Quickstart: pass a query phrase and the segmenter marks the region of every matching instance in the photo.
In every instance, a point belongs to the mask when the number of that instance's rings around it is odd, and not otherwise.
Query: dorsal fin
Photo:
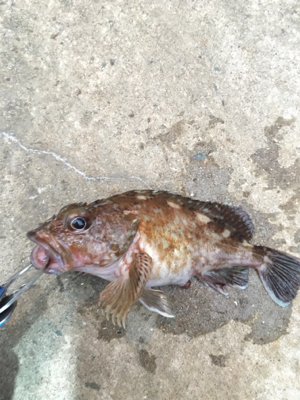
[[[191,210],[202,213],[214,221],[227,228],[231,233],[236,234],[241,238],[247,240],[253,239],[254,231],[254,226],[249,216],[241,207],[228,204],[227,203],[207,202],[192,199],[178,195],[173,195],[167,192],[158,192],[160,196],[162,196],[166,199],[170,198],[175,199],[181,204],[187,206]]]
[[[244,239],[249,240],[253,238],[254,232],[254,226],[248,214],[238,206],[234,206],[227,204],[223,204],[211,202],[200,202],[199,206],[198,211],[200,211],[210,218],[226,226],[230,231],[239,235]]]

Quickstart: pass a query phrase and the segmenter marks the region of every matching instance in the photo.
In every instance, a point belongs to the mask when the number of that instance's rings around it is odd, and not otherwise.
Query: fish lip
[[[39,237],[38,236],[39,231],[34,230],[28,232],[27,235],[28,238],[39,246],[41,246],[46,250],[49,255],[53,257],[57,263],[57,264],[61,270],[61,272],[56,270],[51,270],[51,263],[47,262],[48,265],[45,266],[44,271],[46,273],[52,273],[59,274],[68,270],[67,265],[63,256],[55,250],[55,248],[47,241]],[[52,236],[47,233],[47,239],[53,242],[54,242],[54,240]],[[32,262],[33,260],[31,259],[32,264],[35,266],[34,262]],[[62,249],[63,252],[66,249]]]

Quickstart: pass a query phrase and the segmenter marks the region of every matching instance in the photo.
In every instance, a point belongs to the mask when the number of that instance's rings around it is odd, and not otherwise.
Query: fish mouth
[[[36,269],[44,269],[44,272],[50,274],[60,274],[70,269],[70,263],[71,261],[69,256],[64,248],[56,242],[52,235],[36,231],[31,231],[27,233],[27,237],[32,241],[37,244],[33,249],[30,256],[30,260],[33,265]]]

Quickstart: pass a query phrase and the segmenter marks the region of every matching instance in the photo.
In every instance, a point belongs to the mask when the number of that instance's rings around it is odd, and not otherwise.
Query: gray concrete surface
[[[48,2],[33,0],[9,0],[0,3],[1,35],[0,157],[1,191],[1,281],[22,265],[26,265],[32,246],[24,235],[69,202],[93,200],[126,190],[147,188],[164,189],[206,200],[227,201],[242,205],[253,218],[256,228],[255,242],[300,254],[299,202],[300,190],[299,124],[300,66],[300,6],[297,0],[269,0],[157,1],[55,0]],[[86,275],[44,276],[22,298],[12,318],[0,331],[0,400],[80,399],[123,400],[161,399],[300,400],[300,346],[300,295],[286,310],[276,306],[265,292],[256,274],[252,272],[249,288],[244,291],[231,290],[227,299],[194,281],[188,291],[173,286],[165,289],[173,301],[177,316],[175,320],[167,320],[138,306],[129,314],[126,332],[105,321],[97,306],[98,294],[107,284],[100,279]]]

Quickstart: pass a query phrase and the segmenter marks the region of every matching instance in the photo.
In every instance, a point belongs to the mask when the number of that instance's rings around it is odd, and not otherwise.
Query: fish
[[[230,286],[245,289],[248,284],[248,272],[250,266],[257,271],[266,290],[274,302],[283,307],[287,306],[296,296],[300,283],[300,258],[263,246],[251,244],[254,233],[254,227],[249,215],[238,206],[202,201],[163,191],[142,190],[123,193],[89,203],[76,203],[65,206],[60,211],[35,229],[28,232],[26,236],[36,244],[30,255],[31,263],[38,269],[45,269],[46,273],[59,274],[72,271],[79,271],[97,276],[110,282],[100,294],[99,305],[108,319],[124,328],[127,314],[138,301],[148,309],[168,318],[175,316],[170,300],[160,287],[167,285],[178,285],[184,288],[188,288],[193,277],[197,278],[200,282],[222,294],[227,296],[226,287]]]

